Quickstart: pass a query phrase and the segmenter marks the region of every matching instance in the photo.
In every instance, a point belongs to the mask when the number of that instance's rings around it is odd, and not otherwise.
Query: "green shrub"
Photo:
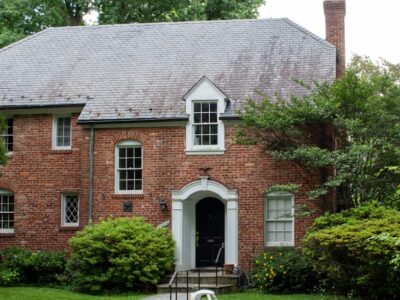
[[[313,260],[314,270],[327,276],[326,287],[343,294],[350,294],[357,295],[371,299],[399,299],[400,274],[398,268],[392,263],[399,251],[400,245],[392,241],[400,237],[400,211],[389,209],[374,203],[333,215],[328,213],[317,219],[314,225],[305,236],[303,243],[303,251]],[[380,238],[383,234],[389,235],[391,239]]]
[[[92,226],[88,226],[69,241],[72,249],[72,255],[68,265],[68,272],[73,286],[82,290],[93,292],[98,292],[103,290],[120,289],[142,290],[154,286],[166,272],[172,269],[174,261],[174,243],[170,232],[164,228],[155,228],[140,218],[121,218],[117,219],[109,219]]]
[[[19,283],[28,284],[38,284],[43,285],[50,284],[54,284],[58,282],[58,278],[64,273],[66,262],[66,254],[61,252],[39,251],[34,251],[27,249],[16,247],[12,247],[0,250],[0,285],[14,285]]]
[[[300,250],[289,248],[280,248],[282,249],[270,250],[260,254],[255,261],[256,269],[253,274],[253,281],[259,289],[265,292],[280,293],[285,293],[308,292],[314,291],[315,287],[318,283],[317,279],[310,263],[302,253]]]

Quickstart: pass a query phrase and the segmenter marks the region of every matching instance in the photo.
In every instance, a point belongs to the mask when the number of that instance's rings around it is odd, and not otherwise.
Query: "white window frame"
[[[186,148],[185,153],[188,155],[211,155],[224,154],[225,148],[225,132],[224,123],[220,118],[221,113],[225,112],[226,104],[226,96],[213,85],[208,79],[204,78],[199,82],[187,96],[185,99],[186,103],[186,112],[189,116],[189,120],[186,126]],[[218,145],[195,145],[194,122],[194,104],[204,102],[217,102],[217,114],[218,136]]]
[[[292,193],[280,191],[272,192],[267,194],[264,199],[264,237],[265,243],[264,241],[265,246],[270,247],[280,247],[285,246],[290,247],[295,245],[295,220],[294,213],[295,215],[294,202],[294,196]],[[268,201],[268,197],[291,197],[291,218],[267,219]],[[267,235],[267,222],[287,222],[292,221],[292,241],[290,242],[281,241],[275,242],[268,242]]]
[[[191,115],[193,116],[192,131],[193,145],[193,149],[197,149],[210,148],[218,147],[219,141],[219,136],[220,126],[219,121],[218,100],[199,100],[195,101],[196,100],[192,101],[192,110]],[[218,121],[214,122],[209,121],[208,123],[195,123],[194,121],[194,117],[195,111],[194,113],[195,104],[200,104],[201,107],[203,103],[216,104],[217,108],[217,120]],[[217,127],[217,144],[203,145],[196,145],[195,143],[196,135],[195,130],[196,126],[204,126],[202,125],[208,126],[212,125],[216,125]],[[201,111],[200,115],[203,113]]]
[[[53,115],[52,137],[52,149],[55,150],[68,150],[72,149],[72,119],[71,115]],[[57,146],[57,120],[61,118],[69,118],[70,120],[70,145],[68,146]]]
[[[80,213],[80,199],[78,193],[62,193],[61,196],[61,226],[64,227],[79,227]],[[77,222],[66,222],[66,198],[69,196],[73,196],[77,197],[78,201],[78,209],[77,213],[78,215]]]
[[[0,190],[0,196],[14,196],[14,201],[13,206],[14,204],[14,209],[12,212],[8,211],[8,213],[10,213],[14,214],[14,221],[13,228],[9,228],[5,229],[6,228],[0,228],[0,233],[14,233],[15,223],[15,195],[11,191],[5,190]]]
[[[143,182],[144,184],[143,175],[143,167],[144,163],[143,158],[144,149],[143,144],[137,141],[133,140],[125,140],[127,141],[122,141],[116,144],[115,147],[115,163],[114,167],[115,171],[115,193],[118,194],[143,194]],[[120,190],[119,186],[120,180],[119,164],[119,149],[121,146],[125,146],[123,147],[130,146],[131,146],[135,148],[141,147],[141,159],[142,181],[141,190]]]
[[[6,124],[6,128],[4,130],[0,135],[0,137],[4,139],[4,144],[7,156],[11,156],[13,153],[13,149],[10,152],[8,149],[6,141],[10,136],[13,138],[12,148],[15,148],[14,147],[14,124],[12,126],[12,132],[10,135],[8,132],[9,127],[8,126],[8,122],[10,119],[14,123],[14,121],[12,117],[8,118],[5,118],[4,120]]]

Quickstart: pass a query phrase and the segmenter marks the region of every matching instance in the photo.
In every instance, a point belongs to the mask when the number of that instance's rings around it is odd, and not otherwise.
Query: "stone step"
[[[199,288],[198,284],[189,284],[189,293],[197,291],[200,289],[203,289],[213,290],[216,294],[221,294],[235,292],[238,290],[237,285],[225,284],[218,284],[218,287],[214,284],[206,284],[200,285],[200,288]],[[157,293],[160,294],[165,293],[169,293],[170,291],[168,284],[161,284],[157,285]],[[177,292],[180,293],[186,293],[187,285],[185,284],[179,283],[177,286]],[[175,283],[172,288],[172,292],[175,293],[176,288],[175,287]]]
[[[187,280],[190,284],[198,284],[199,281],[198,277],[187,277],[189,278],[183,277],[178,277],[177,280],[178,284],[183,283],[181,284],[186,284]],[[233,285],[237,284],[237,277],[233,278],[223,277],[218,277],[218,281],[217,279],[218,284],[228,284]],[[200,284],[215,284],[216,282],[215,276],[213,277],[201,277],[200,280]],[[163,280],[162,283],[169,283],[169,280]]]
[[[178,283],[186,283],[188,279],[190,284],[191,283],[198,283],[199,279],[199,274],[200,276],[200,283],[211,284],[215,284],[216,280],[216,274],[211,272],[204,273],[190,272],[188,274],[188,278],[185,272],[181,273],[179,273],[176,278],[177,278]],[[236,284],[238,279],[238,275],[232,274],[226,274],[222,275],[220,271],[218,274],[218,283],[225,284]],[[171,279],[172,275],[168,276],[165,276],[162,281],[161,283],[168,283]]]

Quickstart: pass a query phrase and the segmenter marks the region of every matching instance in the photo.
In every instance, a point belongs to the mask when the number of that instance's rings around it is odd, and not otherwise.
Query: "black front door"
[[[215,266],[215,262],[219,249],[224,242],[225,224],[224,216],[225,214],[224,204],[219,200],[215,198],[204,198],[196,204],[196,267]],[[224,250],[222,250],[217,265],[222,266],[224,262]]]

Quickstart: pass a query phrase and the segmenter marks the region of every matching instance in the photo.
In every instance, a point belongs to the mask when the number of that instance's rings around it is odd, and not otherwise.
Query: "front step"
[[[178,273],[178,274],[175,280],[177,281],[177,288],[178,292],[186,293],[187,284],[190,292],[196,291],[200,289],[209,289],[214,291],[218,294],[233,292],[237,291],[237,287],[238,275],[234,274],[225,274],[218,270],[218,280],[216,283],[216,275],[215,268],[203,268],[199,274],[198,270],[190,270],[187,275],[185,271]],[[170,292],[168,284],[172,276],[173,275],[169,275],[164,278],[161,283],[157,287],[157,293],[168,293]],[[172,287],[172,292],[175,293],[175,288],[176,284],[174,280]],[[198,283],[200,278],[200,284]]]

